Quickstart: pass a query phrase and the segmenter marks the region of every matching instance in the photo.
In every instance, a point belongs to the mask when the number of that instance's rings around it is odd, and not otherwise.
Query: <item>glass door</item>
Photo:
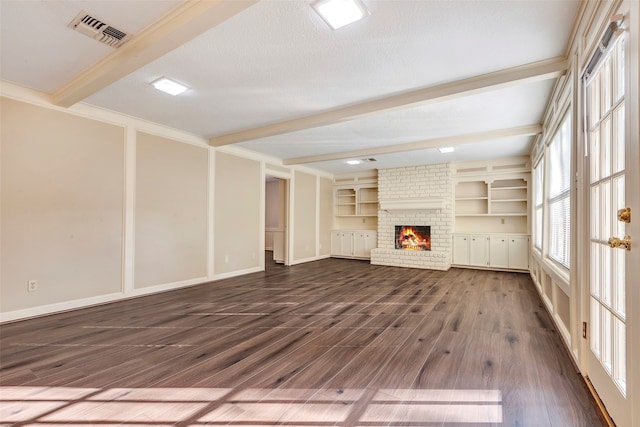
[[[632,162],[628,157],[627,142],[629,137],[625,121],[625,36],[611,42],[610,47],[591,74],[586,83],[589,184],[590,223],[589,242],[589,337],[588,376],[613,419],[621,427],[631,425],[631,407],[627,398],[628,336],[627,285],[631,281],[628,272],[631,267],[629,254],[631,248],[627,227],[628,216],[625,210],[629,205],[628,194],[638,189],[628,188],[629,177]]]

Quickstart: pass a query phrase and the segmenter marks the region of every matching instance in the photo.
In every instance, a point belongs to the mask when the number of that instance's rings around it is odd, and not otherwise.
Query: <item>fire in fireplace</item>
[[[395,249],[422,251],[431,251],[431,243],[430,226],[404,226],[395,226]]]

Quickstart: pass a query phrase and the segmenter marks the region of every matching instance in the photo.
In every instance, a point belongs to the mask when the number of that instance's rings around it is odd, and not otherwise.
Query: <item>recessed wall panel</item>
[[[135,263],[135,287],[140,288],[177,282],[206,276],[207,239],[208,161],[208,149],[145,133],[138,132],[136,148]]]
[[[1,102],[1,257],[1,298],[0,309],[4,312],[59,303],[121,292],[122,281],[124,162],[124,128],[59,111],[3,98]],[[37,291],[27,293],[27,282],[37,280]]]
[[[260,197],[261,187],[265,185],[261,173],[260,162],[217,151],[215,166],[215,187],[214,242],[215,248],[214,267],[216,275],[251,269],[259,266],[259,257],[264,256],[259,247],[260,224],[261,220]]]
[[[302,172],[296,171],[294,175],[295,182],[294,187],[295,191],[294,200],[294,259],[299,260],[316,257],[316,211],[317,201],[316,176]]]

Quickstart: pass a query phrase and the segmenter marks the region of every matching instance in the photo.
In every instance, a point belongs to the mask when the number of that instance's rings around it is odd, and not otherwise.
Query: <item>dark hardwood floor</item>
[[[268,261],[268,271],[145,297],[4,325],[0,329],[0,425],[64,425],[197,426],[201,425],[384,426],[602,426],[595,407],[550,321],[527,274],[457,269],[443,272],[375,266],[362,261],[331,259],[286,268]]]

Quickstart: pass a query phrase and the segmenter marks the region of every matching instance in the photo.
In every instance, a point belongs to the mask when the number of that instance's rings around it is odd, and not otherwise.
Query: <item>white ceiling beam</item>
[[[347,106],[296,119],[288,120],[268,125],[210,138],[210,146],[220,146],[278,135],[357,119],[373,114],[411,107],[429,102],[445,100],[498,89],[524,83],[539,81],[558,77],[566,71],[569,65],[566,58],[560,57],[533,63],[430,87],[423,88]]]
[[[83,72],[54,93],[52,99],[54,104],[63,107],[69,107],[171,51],[241,12],[260,0],[184,0],[184,1],[122,46]]]
[[[293,165],[345,159],[354,158],[363,158],[378,155],[412,151],[441,147],[461,145],[511,137],[536,135],[542,132],[542,126],[538,124],[532,125],[461,135],[429,139],[415,142],[357,150],[318,155],[287,159],[283,161],[283,165]]]

